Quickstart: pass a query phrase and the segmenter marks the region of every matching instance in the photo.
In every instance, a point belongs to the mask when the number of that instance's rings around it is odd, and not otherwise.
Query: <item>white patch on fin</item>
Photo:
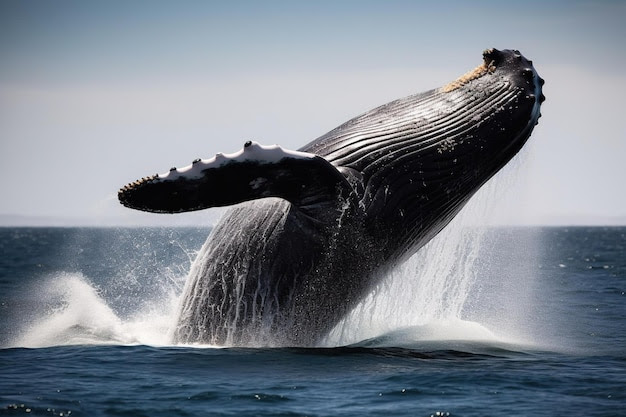
[[[297,151],[286,150],[277,145],[271,145],[265,146],[255,142],[251,142],[246,146],[237,152],[230,154],[226,154],[218,153],[215,157],[208,159],[203,159],[197,162],[182,168],[170,171],[166,173],[157,175],[159,180],[170,181],[183,177],[187,179],[198,179],[202,177],[202,172],[207,169],[216,169],[232,162],[242,162],[253,161],[265,164],[275,164],[286,158],[308,160],[315,158],[315,154]],[[251,186],[259,186],[259,183],[251,184]]]

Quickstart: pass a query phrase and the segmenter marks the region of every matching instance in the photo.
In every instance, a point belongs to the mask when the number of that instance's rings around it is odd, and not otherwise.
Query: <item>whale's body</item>
[[[286,151],[276,146],[266,147],[248,141],[239,153],[195,161],[191,166],[140,180],[120,189],[119,200],[128,207],[155,212],[178,212],[236,204],[216,226],[196,259],[184,290],[178,324],[173,335],[177,342],[228,345],[313,345],[371,290],[384,273],[411,255],[432,238],[455,216],[471,196],[519,151],[531,133],[540,115],[542,81],[531,64],[517,51],[492,50],[484,51],[484,64],[445,87],[397,100],[355,118],[296,151]]]

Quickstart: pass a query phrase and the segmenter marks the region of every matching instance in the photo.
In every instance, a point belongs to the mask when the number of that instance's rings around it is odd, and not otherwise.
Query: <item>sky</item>
[[[626,1],[525,1],[521,2],[319,1],[313,2],[107,1],[103,2],[2,0],[0,10],[0,224],[156,225],[209,224],[219,215],[220,209],[175,215],[141,213],[124,208],[117,201],[117,190],[130,181],[221,152],[236,152],[247,139],[296,149],[354,116],[388,101],[444,85],[481,63],[485,48],[518,49],[532,61],[545,82],[541,120],[522,154],[498,177],[486,196],[489,221],[504,224],[626,224],[626,119],[622,101],[626,95]]]

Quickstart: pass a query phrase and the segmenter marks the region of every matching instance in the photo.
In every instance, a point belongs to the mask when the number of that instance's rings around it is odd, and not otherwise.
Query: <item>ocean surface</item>
[[[626,416],[626,228],[557,227],[553,228],[456,228],[446,231],[390,276],[318,345],[307,348],[176,346],[169,340],[186,274],[210,230],[185,228],[0,228],[0,415],[87,416],[525,416]]]

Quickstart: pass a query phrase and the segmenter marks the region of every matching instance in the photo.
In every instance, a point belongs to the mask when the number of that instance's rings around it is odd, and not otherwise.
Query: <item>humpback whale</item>
[[[374,288],[390,269],[407,259],[445,227],[477,190],[520,150],[539,121],[543,82],[530,61],[515,50],[485,50],[482,64],[445,86],[387,103],[352,119],[295,151],[248,141],[239,152],[194,160],[192,165],[136,180],[119,190],[119,202],[130,208],[157,213],[174,213],[233,205],[212,231],[193,264],[182,295],[178,321],[174,333],[175,342],[239,346],[313,346],[331,330],[336,323]]]

